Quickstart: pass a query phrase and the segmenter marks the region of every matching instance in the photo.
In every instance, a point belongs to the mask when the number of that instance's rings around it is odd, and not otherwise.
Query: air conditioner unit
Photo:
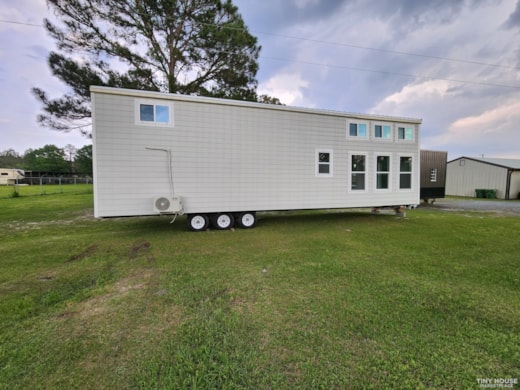
[[[161,196],[163,197],[158,197],[154,199],[154,211],[160,213],[182,213],[183,208],[180,197],[173,197]]]

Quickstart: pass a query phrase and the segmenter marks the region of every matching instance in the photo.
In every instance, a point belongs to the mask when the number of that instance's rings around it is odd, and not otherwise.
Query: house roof
[[[491,158],[483,158],[467,157],[463,156],[448,162],[449,163],[463,159],[467,159],[484,163],[498,166],[510,169],[520,170],[520,159],[513,159]]]
[[[170,100],[196,102],[202,102],[210,104],[217,104],[230,106],[253,107],[261,109],[277,110],[295,112],[302,112],[327,115],[331,115],[366,120],[390,121],[415,124],[421,124],[423,119],[390,116],[370,114],[354,113],[321,109],[313,108],[306,108],[254,102],[238,100],[209,97],[186,95],[171,93],[128,89],[91,85],[90,92],[119,95],[154,99],[154,98]]]

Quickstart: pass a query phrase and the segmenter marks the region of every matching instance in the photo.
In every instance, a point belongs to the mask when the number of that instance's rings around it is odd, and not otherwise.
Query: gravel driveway
[[[430,204],[426,205],[422,202],[420,207],[426,207],[444,210],[461,210],[476,211],[493,212],[520,216],[520,200],[492,200],[470,199],[446,198],[441,199],[437,199],[433,205]]]

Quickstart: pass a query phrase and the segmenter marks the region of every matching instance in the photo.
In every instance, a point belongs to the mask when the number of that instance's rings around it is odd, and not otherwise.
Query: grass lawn
[[[113,389],[117,388],[168,389],[282,389],[286,388],[361,389],[457,389],[478,388],[477,378],[520,378],[520,218],[487,213],[445,212],[429,208],[407,211],[407,218],[356,211],[277,213],[260,214],[259,226],[251,230],[187,232],[184,217],[171,224],[169,218],[156,217],[95,220],[92,216],[92,194],[78,192],[42,196],[0,197],[0,389]]]

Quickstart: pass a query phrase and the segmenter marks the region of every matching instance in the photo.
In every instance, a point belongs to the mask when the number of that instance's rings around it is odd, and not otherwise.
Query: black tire
[[[237,222],[240,228],[246,229],[250,229],[255,227],[257,222],[256,213],[257,212],[243,212],[238,215]]]
[[[234,224],[234,218],[232,214],[230,213],[217,213],[219,214],[215,214],[212,218],[212,224],[216,229],[221,230],[227,230],[232,228]]]
[[[207,215],[203,214],[190,214],[188,217],[188,226],[191,231],[195,232],[199,232],[204,231],[208,228],[209,222]]]

